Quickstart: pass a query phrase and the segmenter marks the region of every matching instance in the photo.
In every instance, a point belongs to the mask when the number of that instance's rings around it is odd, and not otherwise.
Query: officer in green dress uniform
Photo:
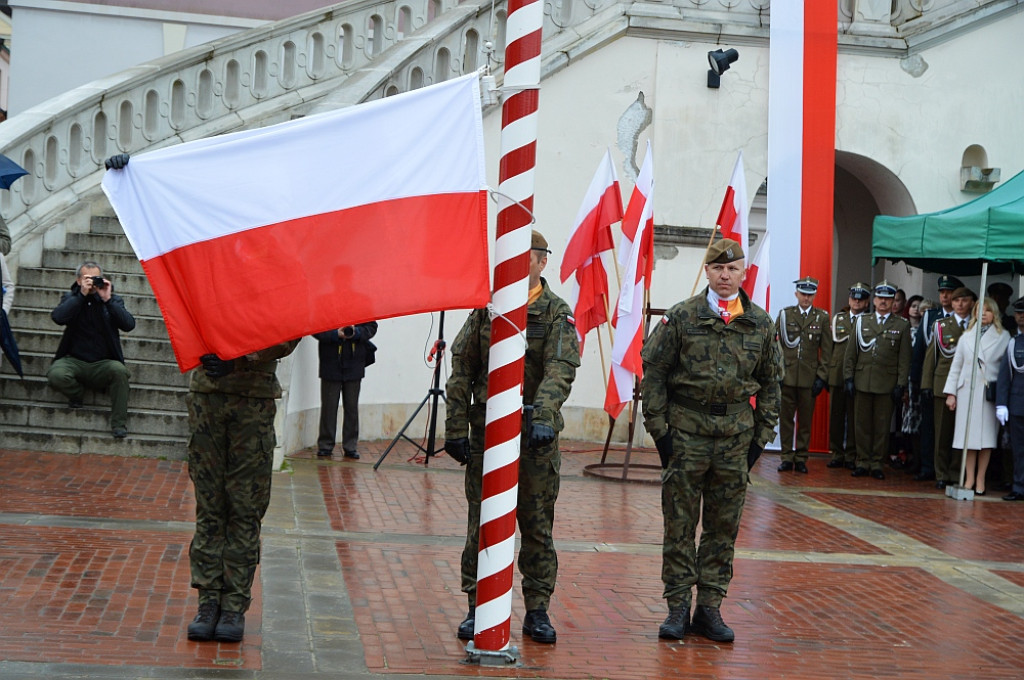
[[[783,380],[780,419],[782,462],[778,467],[779,471],[795,470],[802,473],[809,472],[806,465],[815,400],[822,390],[827,388],[828,370],[833,347],[828,312],[812,305],[818,289],[818,280],[808,275],[795,282],[797,304],[783,309],[776,322],[785,368],[785,376]],[[794,420],[796,435],[794,443]]]
[[[850,287],[848,300],[849,310],[836,313],[832,318],[830,332],[833,344],[829,367],[830,405],[830,449],[832,456],[826,467],[854,469],[856,456],[854,417],[853,409],[854,397],[848,396],[844,388],[843,368],[847,344],[850,340],[856,319],[868,310],[871,296],[871,288],[866,284],[858,282]]]

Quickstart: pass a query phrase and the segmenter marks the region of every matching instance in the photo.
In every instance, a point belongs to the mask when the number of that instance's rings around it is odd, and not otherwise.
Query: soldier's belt
[[[749,401],[738,402],[734,403],[704,403],[679,395],[673,395],[671,400],[678,405],[688,409],[711,415],[722,416],[740,413],[751,408]]]

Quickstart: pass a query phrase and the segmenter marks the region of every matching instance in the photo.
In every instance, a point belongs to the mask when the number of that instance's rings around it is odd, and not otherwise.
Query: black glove
[[[903,394],[904,387],[899,385],[898,385],[893,388],[891,395],[893,402],[897,403],[901,402]]]
[[[223,360],[214,354],[207,354],[200,358],[203,368],[207,376],[211,378],[222,378],[232,373],[235,367],[233,360]]]
[[[444,450],[451,458],[462,465],[466,465],[469,459],[470,451],[470,446],[469,439],[465,437],[450,439],[445,440]]]
[[[819,377],[816,377],[812,385],[811,389],[811,393],[813,397],[817,397],[823,390],[828,388],[826,382]]]
[[[934,398],[934,394],[932,389],[923,388],[925,389],[921,389],[920,393],[922,400],[930,401]]]
[[[105,160],[104,165],[107,170],[114,169],[120,170],[127,166],[131,155],[124,153],[126,154],[117,154]]]
[[[761,455],[763,447],[759,446],[756,442],[752,441],[748,449],[747,458],[748,468],[748,472],[752,469]]]
[[[673,449],[671,432],[668,432],[655,442],[656,446],[661,462],[662,469],[667,469],[671,457],[673,453]]]
[[[853,397],[855,393],[854,379],[850,378],[850,379],[845,380],[844,386],[844,390],[847,396]]]
[[[538,422],[533,422],[531,426],[529,443],[531,448],[536,449],[548,445],[554,441],[556,434],[552,426]]]

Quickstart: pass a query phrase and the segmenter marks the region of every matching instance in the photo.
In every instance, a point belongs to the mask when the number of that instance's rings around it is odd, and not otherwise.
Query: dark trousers
[[[116,360],[104,360],[88,362],[67,356],[54,361],[47,373],[49,384],[71,400],[81,401],[84,395],[85,388],[101,391],[109,388],[111,399],[111,410],[110,423],[112,428],[127,427],[127,416],[130,372],[124,364]]]
[[[891,395],[887,393],[878,394],[858,392],[855,401],[855,413],[857,449],[856,466],[871,470],[881,470],[883,459],[888,449],[890,423],[894,406]]]
[[[935,476],[938,480],[951,481],[959,480],[960,468],[960,461],[957,455],[955,464],[952,449],[955,421],[955,415],[946,405],[946,395],[934,396],[934,430],[935,434],[934,459]]]
[[[807,460],[815,398],[811,393],[811,388],[805,388],[783,385],[781,389],[782,395],[780,418],[780,433],[782,452],[782,460],[793,462],[803,462]],[[794,428],[796,433],[794,446]]]
[[[920,404],[921,412],[921,420],[919,428],[919,444],[917,453],[920,463],[920,474],[927,476],[935,476],[934,450],[935,430],[934,407],[922,399]]]
[[[1010,429],[1011,446],[1013,453],[1013,491],[1017,493],[1024,493],[1024,416],[1011,416],[1007,424]]]
[[[856,457],[856,443],[854,423],[854,397],[847,396],[842,385],[831,387],[830,400],[830,448],[833,461],[842,462],[853,462]]]
[[[321,380],[321,403],[319,433],[317,445],[319,451],[333,451],[336,441],[339,400],[341,401],[343,412],[342,443],[343,450],[347,452],[356,452],[359,436],[359,424],[358,401],[361,384],[361,380],[345,381],[335,381]]]

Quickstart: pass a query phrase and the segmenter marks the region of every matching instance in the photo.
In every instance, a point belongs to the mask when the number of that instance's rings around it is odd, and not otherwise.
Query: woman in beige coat
[[[1009,334],[1001,325],[998,307],[992,298],[985,297],[983,305],[975,305],[970,324],[957,347],[943,392],[947,394],[946,405],[956,412],[953,446],[954,451],[962,451],[966,441],[967,450],[964,488],[974,488],[977,495],[985,495],[985,477],[992,449],[996,445],[999,427],[995,414],[995,403],[986,400],[985,387],[988,382],[995,383],[998,377],[1000,361],[1009,341]],[[973,398],[970,399],[971,364],[975,351],[975,335],[979,309],[983,309],[981,316],[981,333]],[[966,432],[968,410],[970,414],[970,431]]]

